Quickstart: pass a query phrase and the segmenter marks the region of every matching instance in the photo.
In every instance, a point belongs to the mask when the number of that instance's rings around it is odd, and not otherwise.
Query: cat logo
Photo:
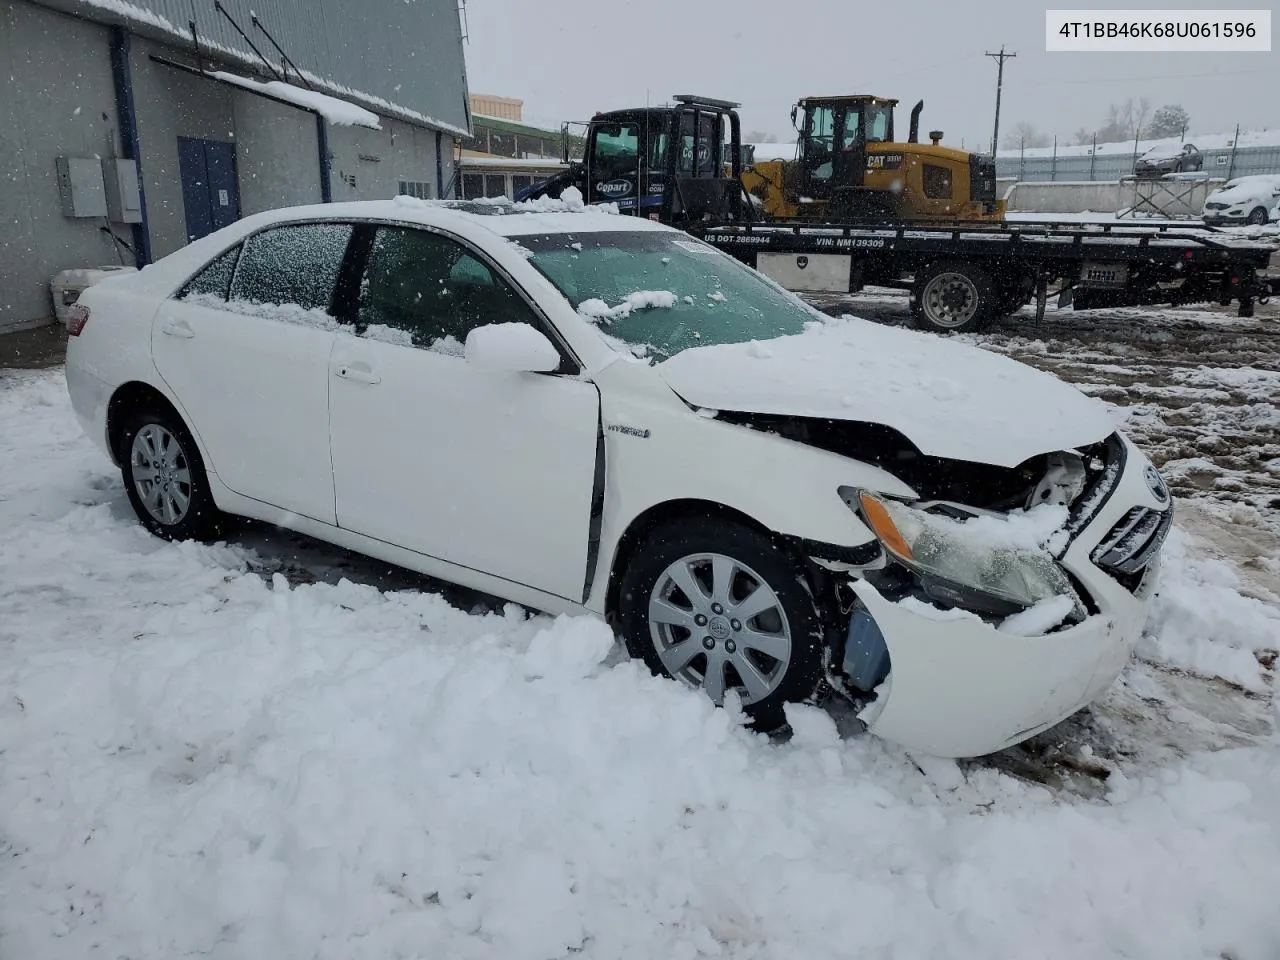
[[[807,268],[809,261],[809,257],[801,255],[796,258],[796,264],[799,269],[803,270]]]

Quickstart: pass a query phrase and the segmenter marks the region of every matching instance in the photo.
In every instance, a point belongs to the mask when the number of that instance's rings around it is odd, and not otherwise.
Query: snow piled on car
[[[1118,766],[1099,800],[1074,799],[984,766],[910,757],[871,736],[843,737],[831,715],[814,708],[792,709],[793,740],[774,743],[743,728],[740,715],[619,656],[608,629],[595,619],[531,617],[515,606],[470,615],[431,594],[349,581],[292,584],[246,546],[169,544],[146,535],[129,512],[118,475],[79,431],[59,372],[0,378],[0,572],[0,926],[6,957],[425,957],[542,960],[553,957],[832,958],[866,954],[947,958],[1270,957],[1277,939],[1274,893],[1280,886],[1280,769],[1274,744],[1192,755],[1149,769],[1135,757]],[[1213,625],[1202,645],[1259,629],[1256,610],[1219,581],[1211,594],[1183,589],[1205,578],[1189,546],[1171,553],[1154,649],[1190,608]]]

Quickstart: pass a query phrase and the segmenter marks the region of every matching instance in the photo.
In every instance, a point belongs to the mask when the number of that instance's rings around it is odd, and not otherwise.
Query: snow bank
[[[1173,137],[1138,141],[1137,152],[1139,157],[1153,150],[1177,154],[1185,143],[1194,144],[1200,151],[1215,150],[1229,150],[1235,135],[1233,131],[1224,133],[1189,134],[1184,138]],[[1265,129],[1256,131],[1242,131],[1236,144],[1239,148],[1280,146],[1280,129]],[[1133,155],[1135,146],[1133,140],[1124,142],[1098,143],[1095,156]],[[1052,147],[1028,148],[1024,151],[1017,149],[1000,149],[997,154],[998,158],[1039,157],[1051,157],[1055,151]],[[1093,144],[1076,145],[1060,145],[1056,148],[1058,157],[1089,156]]]
[[[1222,678],[1257,693],[1271,689],[1273,681],[1264,671],[1256,654],[1280,649],[1280,609],[1241,593],[1241,579],[1223,562],[1196,551],[1194,540],[1175,527],[1165,545],[1159,593],[1148,631],[1138,649],[1138,654],[1159,663],[1185,669],[1203,676]]]
[[[225,72],[214,71],[210,75],[228,83],[264,94],[273,98],[315,111],[332,124],[343,126],[361,126],[380,131],[381,125],[378,116],[365,108],[338,98],[278,81],[260,81]]]
[[[78,431],[58,374],[0,375],[0,464],[0,507],[0,924],[8,957],[260,957],[547,960],[554,957],[752,960],[890,955],[968,960],[1271,957],[1277,938],[1274,892],[1280,888],[1280,766],[1271,748],[1195,756],[1146,776],[1126,765],[1105,801],[1073,801],[994,771],[906,757],[873,738],[842,739],[827,713],[792,707],[793,741],[775,745],[742,729],[735,714],[618,656],[607,629],[594,619],[528,619],[519,609],[469,616],[433,595],[339,582],[292,587],[244,548],[163,543],[145,534],[129,514],[117,474]],[[295,563],[287,539],[273,562]]]

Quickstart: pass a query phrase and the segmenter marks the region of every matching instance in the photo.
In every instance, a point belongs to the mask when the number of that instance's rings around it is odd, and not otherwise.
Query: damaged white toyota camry
[[[246,218],[136,273],[91,287],[72,311],[66,373],[72,400],[87,432],[121,468],[128,495],[143,525],[171,539],[215,537],[226,514],[257,518],[549,613],[594,613],[614,623],[632,656],[722,702],[735,696],[762,729],[782,722],[784,703],[844,694],[872,732],[917,751],[955,757],[992,753],[1061,721],[1101,694],[1120,673],[1145,622],[1172,508],[1158,471],[1113,426],[1103,406],[1050,376],[982,350],[858,320],[826,318],[743,265],[669,227],[572,206],[435,203],[401,200],[295,208]]]

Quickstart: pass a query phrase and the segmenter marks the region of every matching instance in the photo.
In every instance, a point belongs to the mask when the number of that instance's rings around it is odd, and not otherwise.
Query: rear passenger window
[[[230,300],[237,303],[297,306],[303,310],[329,312],[338,276],[352,231],[350,224],[315,223],[272,228],[249,238],[235,271],[230,290]]]
[[[210,263],[184,286],[178,295],[178,299],[199,298],[212,298],[223,301],[227,300],[232,278],[242,245],[238,244],[230,250],[222,254]]]

